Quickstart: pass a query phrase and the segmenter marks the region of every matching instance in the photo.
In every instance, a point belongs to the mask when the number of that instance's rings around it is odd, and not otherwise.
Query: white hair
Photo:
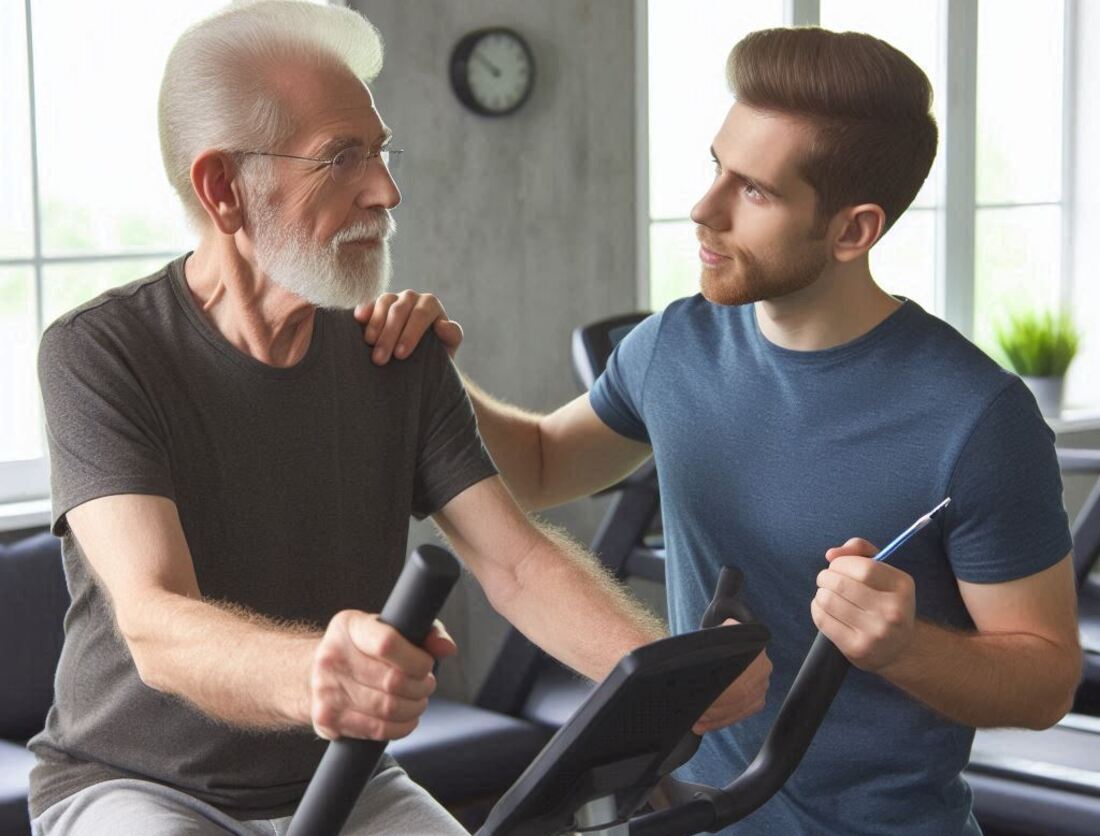
[[[189,28],[178,39],[167,60],[158,101],[158,120],[162,156],[169,181],[178,194],[192,223],[201,230],[207,217],[191,186],[190,171],[194,159],[207,148],[234,151],[274,149],[295,131],[294,124],[270,76],[290,58],[315,66],[343,68],[365,83],[373,81],[383,66],[383,43],[378,31],[365,18],[350,9],[295,0],[249,0],[238,2]]]

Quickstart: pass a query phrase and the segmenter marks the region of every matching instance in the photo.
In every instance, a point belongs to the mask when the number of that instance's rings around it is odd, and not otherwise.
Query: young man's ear
[[[219,150],[206,150],[196,157],[191,167],[190,178],[195,193],[215,228],[223,234],[234,235],[243,225],[242,205],[236,166],[231,155]]]
[[[861,204],[843,209],[832,221],[839,229],[833,245],[833,254],[837,261],[849,262],[864,255],[881,236],[885,227],[885,214],[883,209],[875,204]]]

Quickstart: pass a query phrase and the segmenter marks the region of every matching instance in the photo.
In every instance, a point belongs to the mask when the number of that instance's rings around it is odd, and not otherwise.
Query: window
[[[783,24],[783,1],[731,2],[727,0],[683,0],[675,3],[648,0],[648,49],[649,223],[650,305],[657,310],[676,298],[696,291],[698,279],[697,244],[689,214],[692,205],[703,195],[713,178],[713,167],[708,150],[731,100],[724,76],[725,60],[732,45],[749,31]]]
[[[976,88],[976,125],[975,307],[975,338],[982,346],[991,344],[997,323],[1017,308],[1059,308],[1061,300],[1063,213],[1063,55],[1064,7],[1061,0],[1045,0],[1041,3],[1014,1],[998,4],[979,4]],[[1030,60],[1019,61],[1019,44],[1027,44]]]
[[[100,5],[21,0],[0,3],[0,162],[5,181],[0,191],[0,392],[0,503],[42,497],[48,494],[46,456],[35,367],[39,334],[54,318],[108,288],[146,275],[194,244],[178,201],[163,172],[157,134],[156,103],[164,62],[176,38],[188,26],[227,4],[225,0],[190,0],[186,3],[149,3],[144,0],[112,0],[109,13]]]
[[[699,269],[688,211],[709,184],[707,147],[731,99],[724,81],[724,60],[731,46],[750,30],[777,25],[818,23],[830,29],[864,31],[893,43],[921,66],[932,82],[941,137],[936,163],[916,201],[871,253],[872,272],[887,291],[910,297],[956,326],[993,355],[995,326],[1019,306],[1070,310],[1086,339],[1067,380],[1068,407],[1100,407],[1100,390],[1089,384],[1100,376],[1100,347],[1089,332],[1100,330],[1100,308],[1084,267],[1097,264],[1097,254],[1074,238],[1075,222],[1073,150],[1100,139],[1100,128],[1082,134],[1075,119],[1095,95],[1085,73],[1068,71],[1083,42],[1100,34],[1100,19],[1093,21],[1075,0],[945,0],[939,3],[882,3],[875,0],[790,0],[786,3],[733,4],[715,0],[680,5],[648,0],[649,220],[647,238],[648,305],[657,310],[676,297],[696,293]]]
[[[939,189],[943,170],[941,145],[929,176],[913,203],[871,253],[871,270],[886,291],[913,299],[928,311],[937,311],[936,262],[937,211],[939,207]],[[934,112],[942,134],[944,122],[943,98],[935,94],[942,88],[939,69],[939,34],[942,30],[939,3],[903,3],[885,4],[868,0],[823,0],[820,4],[820,25],[836,31],[863,31],[885,40],[908,55],[928,76],[934,90]]]

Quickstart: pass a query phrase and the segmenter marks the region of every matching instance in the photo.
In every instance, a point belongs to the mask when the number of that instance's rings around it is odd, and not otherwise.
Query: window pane
[[[1077,316],[1076,323],[1082,335],[1078,353],[1067,372],[1064,399],[1064,406],[1066,410],[1087,408],[1094,414],[1100,398],[1100,390],[1097,383],[1100,379],[1100,342],[1097,337],[1098,332],[1095,321],[1090,322]],[[1079,314],[1083,309],[1074,307]]]
[[[912,299],[927,311],[937,314],[935,285],[936,243],[936,211],[928,209],[911,209],[900,217],[893,227],[871,250],[870,261],[872,272],[878,284],[890,293]]]
[[[48,265],[43,271],[44,321],[47,325],[59,316],[110,288],[148,276],[165,265],[165,259],[124,259],[81,264]]]
[[[734,44],[752,30],[783,25],[783,0],[757,0],[753,2],[730,2],[726,0],[648,0],[648,82],[650,185],[650,215],[654,218],[685,218],[709,185],[714,174],[708,149],[733,100],[725,80],[725,61]]]
[[[1100,265],[1096,253],[1097,244],[1096,235],[1090,233],[1098,219],[1093,208],[1080,208],[1074,224],[1079,238],[1075,248],[1075,268],[1070,311],[1081,336],[1078,354],[1067,372],[1065,402],[1067,408],[1090,408],[1094,415],[1100,403],[1100,283],[1096,275]]]
[[[941,3],[884,3],[879,0],[820,0],[820,20],[823,27],[837,31],[850,31],[863,32],[884,40],[910,57],[927,75],[933,87],[933,108],[940,129],[941,149],[946,95],[939,77],[939,46],[942,40],[939,11]],[[936,205],[936,188],[940,168],[938,155],[927,180],[913,203],[914,207],[930,207]]]
[[[994,342],[995,327],[1013,312],[1028,310],[1058,310],[1061,267],[1061,208],[1056,206],[998,209],[979,209],[976,214],[975,337],[977,343],[994,355],[998,355]]]
[[[33,220],[31,186],[29,101],[24,6],[22,2],[0,2],[0,170],[3,174],[0,189],[0,258],[29,257],[33,255]]]
[[[1062,121],[1063,3],[1059,0],[999,0],[995,3],[980,3],[977,80],[977,199],[980,204],[1055,201],[1061,200]]]
[[[670,301],[698,293],[701,267],[698,255],[699,245],[695,235],[695,224],[690,221],[675,221],[671,222],[654,223],[650,225],[650,273],[651,277],[650,304],[653,310],[662,310]]]
[[[34,278],[32,268],[0,268],[0,381],[3,385],[4,397],[0,399],[0,460],[16,460],[37,458],[43,455],[39,424],[39,404],[35,360],[37,348],[37,338],[35,321]]]
[[[47,255],[144,250],[181,250],[191,239],[178,200],[169,187],[160,158],[156,116],[156,101],[165,59],[176,38],[189,25],[224,4],[223,0],[190,0],[186,3],[149,3],[144,0],[113,0],[109,14],[96,3],[61,3],[36,0],[32,4],[38,125],[38,149],[43,225],[43,248]]]

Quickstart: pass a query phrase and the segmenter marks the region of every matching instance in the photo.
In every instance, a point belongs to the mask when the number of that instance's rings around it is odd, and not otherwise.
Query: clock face
[[[460,99],[477,112],[487,115],[504,115],[517,109],[526,99],[533,85],[534,66],[529,48],[519,35],[509,30],[497,29],[472,34],[460,44],[456,52],[455,87]]]

